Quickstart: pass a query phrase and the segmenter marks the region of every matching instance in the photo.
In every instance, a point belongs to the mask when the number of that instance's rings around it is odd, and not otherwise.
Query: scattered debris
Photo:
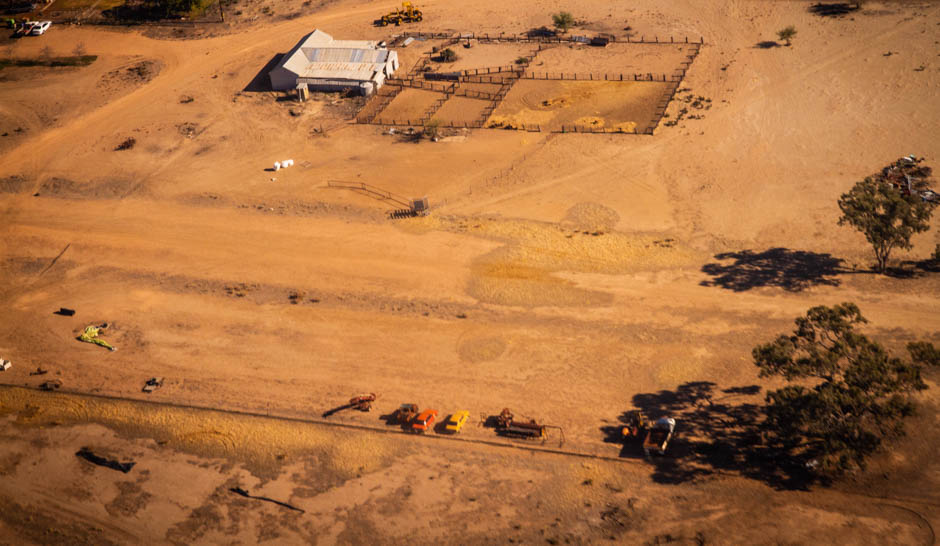
[[[123,151],[132,149],[136,144],[136,139],[132,137],[129,137],[116,147],[114,151]]]
[[[62,307],[57,311],[52,314],[54,314],[62,316],[74,316],[75,314],[75,310],[67,308]]]
[[[103,466],[126,473],[127,473],[135,466],[136,462],[120,462],[116,460],[109,459],[96,455],[88,447],[82,447],[75,455],[99,466]]]
[[[146,381],[142,391],[146,393],[150,393],[163,386],[164,377],[152,377]]]
[[[84,342],[91,343],[104,347],[112,351],[116,351],[117,349],[104,340],[97,337],[101,330],[108,328],[108,323],[104,323],[98,326],[90,325],[85,328],[82,334],[77,337],[77,339]]]
[[[59,389],[62,385],[62,381],[57,379],[53,380],[47,381],[39,385],[39,389],[45,391],[54,391]]]
[[[305,510],[299,508],[287,503],[266,497],[260,496],[253,496],[247,491],[239,487],[230,488],[230,491],[246,498],[261,500],[273,503],[298,512],[305,513]]]

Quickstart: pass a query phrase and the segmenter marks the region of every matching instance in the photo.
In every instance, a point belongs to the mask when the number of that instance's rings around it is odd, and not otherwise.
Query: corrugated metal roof
[[[360,80],[370,80],[376,72],[381,72],[386,64],[394,53],[384,48],[378,48],[377,42],[369,41],[333,40],[331,36],[319,30],[315,30],[303,40],[286,57],[281,66],[295,74],[300,78],[334,78]]]

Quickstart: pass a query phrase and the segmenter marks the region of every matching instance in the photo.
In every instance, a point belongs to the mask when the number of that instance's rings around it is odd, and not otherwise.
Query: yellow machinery
[[[402,22],[407,23],[422,21],[423,17],[421,10],[417,9],[411,2],[406,1],[402,3],[402,8],[383,16],[379,21],[380,26],[386,26],[390,24],[400,25]]]

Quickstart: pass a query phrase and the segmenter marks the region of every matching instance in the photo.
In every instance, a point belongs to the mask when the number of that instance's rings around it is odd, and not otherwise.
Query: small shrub
[[[793,38],[797,33],[797,31],[794,26],[790,25],[778,31],[777,35],[780,40],[784,40],[787,47],[791,46],[791,42]]]
[[[529,59],[525,57],[519,56],[515,61],[515,63],[520,65],[524,65],[529,63]]]
[[[571,27],[575,25],[575,20],[572,14],[568,12],[563,11],[552,15],[553,25],[563,33],[567,32]]]
[[[129,137],[116,147],[114,151],[120,151],[129,150],[134,147],[136,143],[136,139],[132,137]]]
[[[453,62],[457,60],[457,55],[455,51],[449,48],[446,48],[440,52],[439,57],[442,62]]]

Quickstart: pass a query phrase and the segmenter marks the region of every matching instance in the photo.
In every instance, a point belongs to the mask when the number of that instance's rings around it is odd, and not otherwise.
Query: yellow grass
[[[40,427],[89,423],[99,423],[125,436],[151,438],[168,447],[206,457],[218,457],[239,461],[258,476],[273,476],[282,463],[301,453],[319,453],[330,471],[344,479],[381,468],[401,446],[399,440],[392,438],[382,442],[375,442],[366,434],[345,430],[331,430],[321,426],[205,410],[195,410],[162,406],[140,402],[110,400],[62,393],[46,393],[13,387],[1,387],[0,392],[0,414],[14,414],[16,425]]]
[[[408,219],[400,224],[403,229],[413,232],[442,230],[468,234],[503,241],[505,245],[479,258],[472,268],[472,279],[468,287],[469,293],[477,299],[490,303],[527,306],[550,305],[601,305],[610,301],[610,294],[580,288],[573,283],[554,274],[560,272],[618,274],[677,267],[697,260],[695,252],[669,239],[656,236],[603,231],[617,222],[616,213],[599,205],[585,204],[572,210],[575,227],[527,220],[462,217],[428,217]]]

